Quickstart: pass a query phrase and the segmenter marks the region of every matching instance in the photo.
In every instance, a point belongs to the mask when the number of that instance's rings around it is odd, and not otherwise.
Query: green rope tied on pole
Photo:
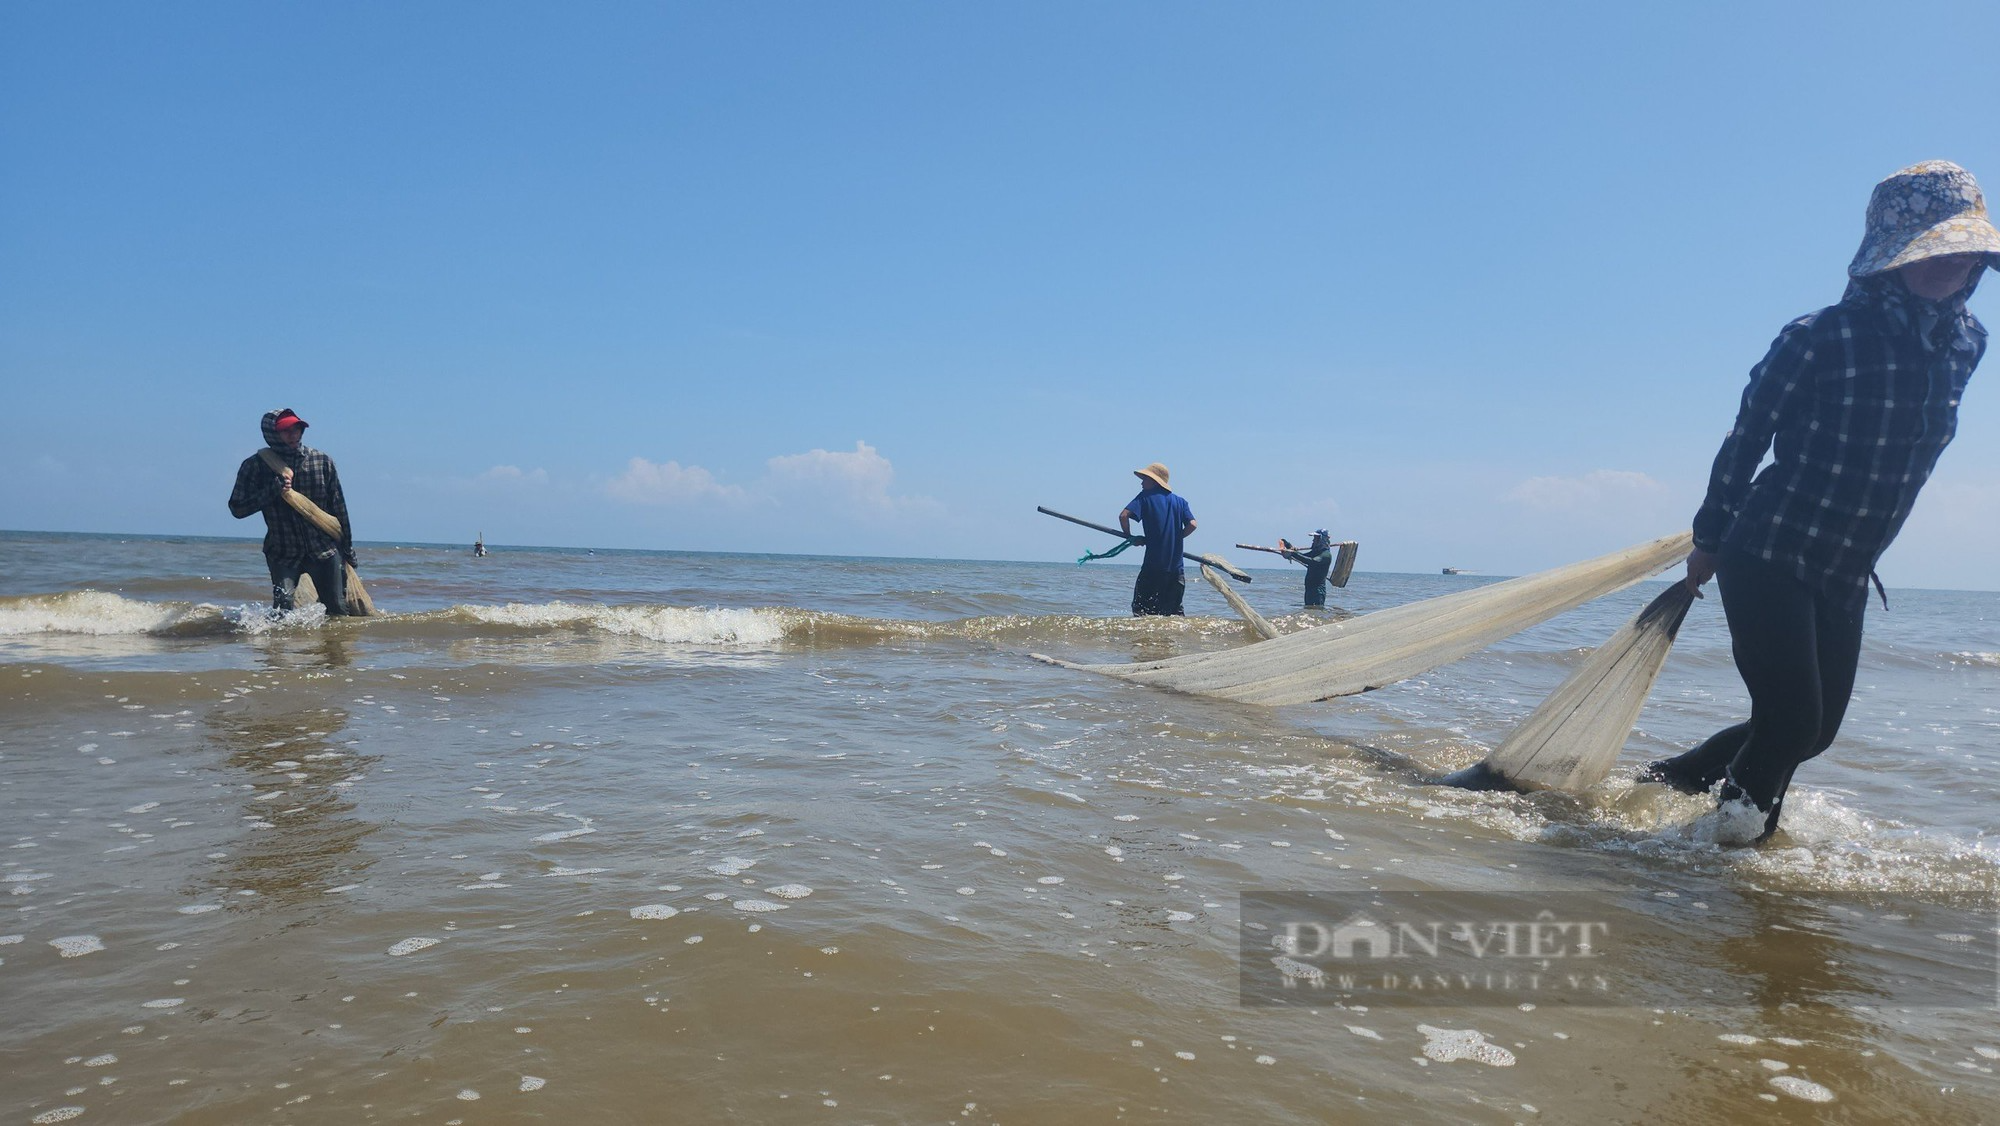
[[[1122,541],[1115,547],[1103,553],[1086,552],[1077,562],[1079,566],[1093,560],[1104,559],[1114,557],[1130,547],[1143,544],[1143,540],[1139,538],[1129,538]]]

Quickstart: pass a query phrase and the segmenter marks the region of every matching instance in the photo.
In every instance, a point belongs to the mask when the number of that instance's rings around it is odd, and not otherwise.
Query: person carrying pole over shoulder
[[[1184,538],[1197,528],[1188,501],[1169,490],[1169,469],[1157,462],[1132,472],[1142,480],[1141,492],[1119,512],[1119,529],[1130,538],[1132,519],[1140,519],[1143,528],[1145,553],[1135,585],[1131,605],[1132,613],[1137,616],[1182,616],[1185,588],[1183,553]]]
[[[1318,529],[1313,532],[1309,546],[1302,549],[1293,547],[1287,540],[1280,538],[1278,543],[1282,557],[1306,566],[1304,585],[1304,607],[1325,607],[1327,591],[1327,578],[1334,562],[1335,556],[1328,530]]]
[[[262,419],[262,432],[267,449],[245,459],[240,465],[229,501],[230,513],[240,520],[261,512],[268,528],[262,544],[272,584],[272,608],[279,612],[294,610],[294,594],[301,575],[310,575],[319,601],[329,615],[349,615],[344,568],[356,564],[351,525],[337,469],[329,455],[301,443],[308,423],[289,408],[266,412]],[[285,494],[293,490],[338,522],[338,536],[320,527],[287,502]]]

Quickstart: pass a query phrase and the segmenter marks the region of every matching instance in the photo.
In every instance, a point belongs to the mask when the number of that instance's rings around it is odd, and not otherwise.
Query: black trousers
[[[1183,616],[1185,584],[1183,575],[1175,572],[1150,572],[1142,568],[1135,583],[1131,606],[1132,614],[1139,616]]]
[[[1707,785],[1727,775],[1761,807],[1770,808],[1781,802],[1798,766],[1827,749],[1836,736],[1851,698],[1862,640],[1864,607],[1848,612],[1781,567],[1735,552],[1723,553],[1717,572],[1735,663],[1751,698],[1751,719],[1718,732],[1695,749],[1668,761],[1670,771]]]
[[[325,558],[310,557],[287,560],[279,560],[266,556],[272,583],[273,608],[281,612],[295,609],[294,598],[299,576],[308,574],[312,577],[318,600],[329,616],[346,616],[345,568],[340,555],[336,552]]]

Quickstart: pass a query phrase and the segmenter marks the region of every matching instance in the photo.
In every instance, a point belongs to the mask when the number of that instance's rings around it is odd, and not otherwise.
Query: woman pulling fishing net
[[[1777,830],[1786,791],[1797,768],[1832,744],[1853,689],[1871,578],[1877,561],[1894,539],[1954,430],[1960,398],[1986,347],[1986,331],[1965,306],[1985,268],[2000,265],[2000,241],[1973,175],[1949,161],[1927,161],[1896,172],[1873,189],[1862,246],[1847,270],[1851,281],[1839,303],[1788,323],[1750,377],[1735,423],[1716,456],[1705,499],[1694,519],[1686,582],[1697,593],[1710,577],[1718,578],[1736,664],[1750,696],[1750,719],[1717,733],[1692,751],[1650,765],[1647,777],[1698,794],[1720,782],[1717,838],[1736,844],[1765,839]],[[1775,461],[1756,474],[1768,448]]]

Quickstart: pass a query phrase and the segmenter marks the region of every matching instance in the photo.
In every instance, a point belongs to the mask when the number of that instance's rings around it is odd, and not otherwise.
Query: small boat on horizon
[[[1447,575],[1459,575],[1473,573],[1463,568],[1451,567],[1442,567],[1442,574]]]

